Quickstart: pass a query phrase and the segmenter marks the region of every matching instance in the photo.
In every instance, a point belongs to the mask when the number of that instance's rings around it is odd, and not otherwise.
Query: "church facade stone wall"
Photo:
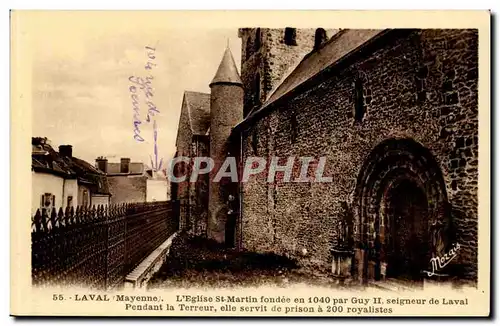
[[[325,273],[329,272],[332,259],[331,249],[339,241],[339,222],[346,214],[345,210],[356,212],[356,190],[367,159],[377,146],[388,140],[410,140],[426,149],[436,162],[442,177],[448,209],[449,222],[446,228],[454,230],[454,241],[460,243],[461,253],[453,262],[463,268],[458,272],[466,278],[477,278],[477,257],[478,99],[477,95],[478,65],[478,35],[476,30],[414,30],[397,32],[358,51],[346,60],[322,72],[292,93],[271,104],[268,113],[260,115],[242,131],[243,159],[252,156],[269,157],[327,157],[325,175],[334,178],[332,183],[307,182],[303,183],[283,182],[267,183],[264,173],[242,185],[241,243],[244,249],[260,252],[273,252],[295,258],[304,266]],[[356,225],[363,221],[353,221],[353,228],[370,230],[373,225]],[[416,173],[415,179],[425,179],[416,167],[407,169]],[[242,76],[247,71],[243,65]]]

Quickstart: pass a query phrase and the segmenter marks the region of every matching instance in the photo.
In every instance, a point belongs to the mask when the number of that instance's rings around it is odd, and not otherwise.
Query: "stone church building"
[[[384,278],[421,279],[430,271],[461,279],[477,280],[478,219],[478,30],[437,29],[351,30],[243,28],[239,30],[242,46],[241,76],[229,49],[225,51],[218,70],[210,84],[211,94],[185,92],[182,107],[176,144],[178,157],[213,157],[216,169],[227,156],[235,156],[240,170],[248,157],[279,157],[284,165],[288,157],[326,157],[325,175],[332,176],[332,182],[269,182],[265,174],[253,176],[248,182],[233,182],[226,177],[219,183],[210,182],[214,173],[202,175],[194,182],[172,183],[172,198],[180,202],[182,228],[192,235],[201,235],[238,249],[262,253],[271,252],[292,258],[305,268],[342,278],[377,280]],[[186,162],[175,165],[175,175],[190,175],[194,164]],[[438,260],[451,250],[457,255],[444,269]]]

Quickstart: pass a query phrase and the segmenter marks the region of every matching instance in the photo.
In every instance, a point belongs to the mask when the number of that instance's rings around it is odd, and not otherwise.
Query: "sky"
[[[134,162],[143,162],[150,165],[150,156],[154,157],[153,120],[156,118],[158,159],[170,160],[175,152],[175,140],[184,90],[210,92],[209,84],[214,76],[225,49],[229,43],[238,67],[240,67],[241,40],[237,37],[238,29],[172,29],[159,18],[144,25],[139,21],[115,20],[105,25],[101,23],[97,24],[81,15],[66,15],[57,19],[42,17],[37,19],[33,33],[32,92],[32,107],[33,137],[48,137],[56,151],[59,145],[68,144],[73,146],[73,155],[94,164],[96,156],[106,156],[110,162],[118,162],[121,157],[128,157]],[[147,99],[145,93],[137,89],[138,98],[135,107],[141,122],[139,128],[143,143],[134,139],[134,102],[130,88],[134,84],[128,79],[132,76],[144,78],[151,76],[152,95]],[[146,117],[148,110],[147,100],[154,104],[159,113],[147,122]],[[149,59],[151,70],[144,69]],[[155,49],[147,51],[146,46]],[[155,59],[148,57],[149,52]]]

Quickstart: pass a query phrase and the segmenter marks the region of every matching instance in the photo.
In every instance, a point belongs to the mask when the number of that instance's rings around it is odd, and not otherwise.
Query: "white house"
[[[33,137],[32,142],[32,215],[36,213],[37,209],[45,210],[49,214],[54,207],[57,211],[59,208],[66,209],[67,206],[76,208],[79,205],[89,206],[96,205],[108,205],[110,201],[110,195],[108,183],[106,175],[88,163],[80,159],[72,156],[72,145],[63,145],[59,146],[59,152],[55,151],[47,138]]]
[[[169,189],[169,183],[166,178],[162,177],[156,172],[152,171],[148,171],[151,176],[147,181],[147,188],[146,201],[150,202],[157,201],[165,201],[170,200]]]

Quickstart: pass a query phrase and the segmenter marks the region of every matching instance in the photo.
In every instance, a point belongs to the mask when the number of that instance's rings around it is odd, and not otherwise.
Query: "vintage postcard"
[[[11,11],[11,145],[12,201],[11,224],[11,314],[15,316],[300,316],[321,317],[360,316],[490,316],[490,13],[486,11],[135,11]]]

